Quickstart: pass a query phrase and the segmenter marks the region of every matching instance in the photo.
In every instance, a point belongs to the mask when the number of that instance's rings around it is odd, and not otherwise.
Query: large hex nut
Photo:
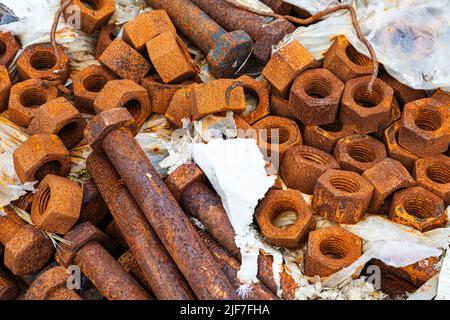
[[[9,99],[10,95],[11,86],[11,82],[7,68],[3,66],[0,66],[0,113],[2,113],[8,106]]]
[[[117,79],[115,75],[99,65],[92,65],[79,72],[75,73],[72,77],[76,108],[83,112],[93,114],[94,110],[93,104],[98,94],[109,81]]]
[[[191,113],[192,115],[191,108],[192,102],[191,100],[195,83],[189,86],[176,91],[172,98],[165,114],[168,121],[177,127],[181,128],[183,125],[183,119],[187,119],[191,120]]]
[[[354,224],[362,220],[370,204],[374,190],[373,186],[362,177],[355,172],[331,169],[329,169],[318,179],[314,190],[312,202],[312,207],[315,212],[326,219],[337,223]]]
[[[64,10],[64,16],[66,20],[70,20],[75,11],[79,11],[81,25],[80,26],[81,30],[87,34],[91,34],[95,31],[99,30],[103,25],[107,24],[110,19],[115,11],[115,0],[72,0],[69,6]],[[66,0],[61,0],[62,5]]]
[[[340,168],[338,163],[333,156],[319,149],[302,145],[297,145],[286,151],[281,167],[281,175],[285,183],[289,188],[298,190],[306,194],[313,194],[314,188],[318,178],[328,169],[338,169]]]
[[[450,140],[450,119],[449,121],[450,110],[449,105],[444,104],[434,99],[426,98],[409,103],[405,105],[400,125],[398,137],[398,143],[404,148],[410,151],[419,157],[425,157],[446,152],[448,148]]]
[[[305,144],[322,150],[328,153],[332,154],[338,141],[343,138],[350,135],[354,134],[354,131],[346,125],[342,124],[338,118],[334,123],[325,125],[313,126],[305,126],[303,131],[304,135],[304,142]]]
[[[146,12],[139,15],[134,19],[126,23],[123,27],[123,40],[126,42],[138,51],[143,51],[148,42],[157,36],[165,32],[170,32],[176,35],[176,29],[165,10],[151,10],[153,11]]]
[[[170,191],[177,201],[179,201],[184,191],[191,185],[197,182],[203,181],[205,180],[205,176],[202,170],[195,164],[184,164],[176,169],[175,171],[166,178],[165,182]]]
[[[96,115],[104,111],[116,108],[125,108],[128,110],[135,120],[136,132],[140,129],[146,120],[150,115],[152,111],[152,107],[149,99],[147,90],[145,88],[130,80],[114,80],[108,82],[98,94],[94,102],[94,108]]]
[[[0,65],[7,67],[8,67],[16,56],[16,55],[20,48],[20,45],[14,36],[11,32],[1,32],[0,35]]]
[[[272,57],[263,70],[263,75],[272,86],[276,92],[284,98],[288,98],[291,87],[294,81],[301,73],[307,69],[317,67],[317,62],[308,50],[297,41],[294,41],[282,48],[276,53]]]
[[[436,155],[420,159],[415,162],[413,174],[417,181],[417,185],[437,195],[444,200],[446,206],[450,205],[450,157],[443,155]]]
[[[404,148],[398,144],[398,136],[400,124],[399,121],[397,121],[386,129],[384,133],[383,138],[389,157],[398,161],[402,163],[404,167],[411,171],[413,170],[414,165],[415,161],[419,159],[415,154]]]
[[[62,47],[58,47],[59,57],[59,63],[52,46],[49,42],[45,44],[37,44],[26,47],[20,56],[17,62],[17,72],[20,80],[25,80],[35,78],[41,79],[57,83],[65,84],[70,75],[70,62],[69,58]]]
[[[336,119],[342,94],[344,89],[344,83],[326,69],[314,69],[303,72],[295,81],[290,92],[289,105],[289,111],[299,120],[306,125],[320,125],[333,123]]]
[[[294,120],[297,118],[289,111],[289,100],[285,99],[279,95],[274,93],[273,92],[270,96],[270,111],[271,115],[281,117],[288,118]]]
[[[407,170],[403,166],[400,162],[389,158],[386,158],[364,172],[363,177],[367,179],[371,183],[374,188],[373,196],[369,207],[368,212],[374,214],[384,214],[388,212],[390,198],[397,190],[414,186],[416,182]]]
[[[325,56],[323,67],[329,70],[342,81],[346,82],[351,79],[366,75],[370,75],[373,71],[373,65],[372,60],[360,53],[354,48],[344,36],[339,36],[333,43]]]
[[[104,51],[99,58],[100,62],[123,79],[129,79],[137,83],[140,83],[142,79],[146,76],[151,69],[151,66],[144,57],[141,56],[137,51],[120,39],[115,39]]]
[[[102,55],[104,51],[117,37],[121,29],[121,27],[116,25],[117,24],[110,24],[102,27],[100,30],[98,37],[96,48],[95,58],[98,60],[101,55]]]
[[[393,89],[379,79],[375,81],[372,92],[369,92],[367,86],[371,78],[370,76],[365,76],[347,81],[345,87],[341,102],[340,119],[344,124],[348,124],[355,132],[362,134],[366,134],[378,131],[380,127],[385,128],[388,123],[390,118],[394,95]]]
[[[39,185],[37,193],[35,193],[32,206],[31,217],[34,224],[40,229],[62,235],[66,234],[76,223],[80,215],[83,193],[77,183],[65,178],[49,174],[42,181]]]
[[[447,217],[445,210],[444,203],[442,199],[429,191],[421,187],[412,187],[398,192],[394,195],[389,212],[389,219],[393,221],[416,229],[422,232],[425,232],[436,228],[443,227],[447,222]]]
[[[297,249],[301,247],[301,242],[305,239],[313,224],[313,216],[312,212],[299,191],[293,190],[271,190],[266,196],[260,204],[255,214],[257,221],[262,233],[267,241],[274,245],[293,249]]]
[[[70,155],[58,136],[51,134],[37,134],[32,136],[15,150],[13,157],[15,170],[21,182],[24,183],[28,181],[40,181],[48,174],[52,174],[62,176],[67,176],[70,172],[71,164]]]
[[[242,83],[246,100],[247,107],[245,111],[241,115],[244,120],[249,124],[253,124],[266,116],[270,114],[269,97],[269,89],[266,84],[264,84],[253,78],[249,76],[245,75],[238,78],[237,80]],[[250,106],[254,106],[254,108],[249,108]]]
[[[176,35],[176,33],[168,31],[169,32],[164,32],[150,40],[146,45],[148,54],[152,64],[163,81],[165,83],[175,83],[190,79],[194,76],[196,72],[191,60],[191,56],[181,38]]]
[[[392,88],[393,88],[396,99],[397,98],[398,102],[401,107],[410,102],[421,99],[426,98],[427,96],[426,92],[423,90],[414,89],[400,82],[394,78],[390,76],[386,71],[379,78]]]
[[[362,242],[361,238],[342,228],[336,226],[322,228],[314,231],[309,234],[306,256],[305,255],[304,273],[309,276],[314,276],[327,277],[350,265],[358,259],[362,253]]]
[[[38,108],[42,105],[57,97],[58,91],[56,87],[50,86],[48,82],[40,79],[31,79],[26,81],[13,85],[11,89],[8,110],[9,119],[13,122],[20,126],[27,127],[37,112]]]
[[[64,97],[60,97],[50,101],[39,108],[35,116],[31,121],[28,130],[33,134],[56,134],[67,148],[71,148],[81,141],[86,123],[79,111]]]
[[[387,157],[386,149],[383,143],[369,136],[365,135],[354,134],[343,138],[336,144],[334,155],[343,170],[355,171],[360,174],[383,160]]]

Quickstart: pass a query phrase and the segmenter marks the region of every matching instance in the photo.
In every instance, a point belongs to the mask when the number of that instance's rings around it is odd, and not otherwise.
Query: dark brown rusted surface
[[[118,261],[122,268],[129,273],[142,285],[149,291],[149,293],[153,294],[153,292],[151,286],[145,277],[145,276],[139,265],[133,255],[131,250],[127,250],[119,257]]]
[[[121,28],[121,27],[114,24],[108,24],[110,25],[103,26],[100,30],[97,41],[95,58],[98,60],[98,59],[102,54],[106,48],[110,45],[113,40],[115,40]]]
[[[374,132],[370,134],[373,137],[381,141],[383,138],[384,133],[389,126],[390,126],[401,119],[402,113],[396,97],[394,96],[392,101],[393,101],[390,114],[387,122],[384,123],[379,126],[377,132]]]
[[[8,71],[7,67],[1,66],[0,67],[0,113],[2,113],[8,106],[10,94],[11,87],[12,85]]]
[[[446,104],[450,103],[450,93],[447,92],[439,88],[440,89],[437,89],[431,97],[432,98],[436,100],[441,102],[442,103]]]
[[[275,12],[282,15],[287,15],[291,12],[293,5],[290,4],[281,0],[261,0],[261,2],[265,4],[269,7]]]
[[[20,45],[14,36],[11,32],[1,32],[0,35],[0,44],[1,48],[0,65],[7,67],[8,67],[16,56],[16,55],[20,48]]]
[[[10,275],[5,271],[0,268],[0,300],[12,300],[16,299],[20,292],[20,289],[16,280]]]
[[[79,16],[81,24],[80,26],[82,31],[86,33],[90,34],[97,30],[102,26],[108,23],[116,8],[114,0],[72,0],[66,10],[65,8],[64,15],[65,19],[70,21],[73,17],[75,10],[79,11]],[[67,1],[65,0],[61,0],[61,5]]]
[[[398,137],[400,122],[396,122],[388,127],[385,131],[383,136],[383,140],[386,146],[387,151],[389,157],[396,160],[400,162],[411,172],[413,169],[415,161],[419,159],[417,156],[408,150],[402,147],[398,143]]]
[[[396,97],[401,107],[410,102],[428,97],[425,91],[411,88],[395,79],[386,72],[379,77],[383,81],[388,85],[393,88]]]
[[[304,143],[309,146],[311,146],[324,151],[328,153],[332,154],[338,141],[341,139],[354,133],[354,131],[347,126],[342,124],[338,119],[334,123],[325,125],[315,126],[305,126],[303,132]]]
[[[244,90],[245,97],[247,102],[248,96],[255,98],[257,102],[255,107],[253,110],[249,110],[248,106],[241,116],[247,123],[252,124],[260,120],[266,116],[270,114],[269,96],[269,89],[267,85],[249,76],[245,75],[238,78],[237,80],[242,83]]]
[[[294,115],[290,112],[288,108],[289,102],[288,100],[275,93],[271,93],[270,96],[270,111],[271,115],[276,116],[287,118],[294,120],[296,119]]]
[[[88,180],[82,184],[83,194],[82,204],[80,213],[79,222],[90,222],[95,225],[101,222],[109,213],[109,211],[95,184],[92,180]]]

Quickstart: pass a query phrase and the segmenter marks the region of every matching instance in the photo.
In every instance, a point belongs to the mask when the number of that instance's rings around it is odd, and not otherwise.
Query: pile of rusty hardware
[[[107,299],[113,300],[220,299],[295,299],[296,287],[292,274],[284,270],[280,276],[274,273],[271,255],[261,254],[258,261],[258,280],[244,297],[238,295],[241,258],[234,231],[220,198],[197,164],[183,164],[163,181],[134,137],[152,113],[164,115],[173,128],[183,127],[183,119],[198,120],[232,111],[238,129],[268,132],[267,140],[257,141],[261,148],[271,149],[271,131],[277,131],[280,162],[277,181],[255,210],[255,225],[270,246],[306,251],[298,264],[306,277],[327,277],[352,264],[362,255],[363,240],[338,224],[357,224],[368,214],[384,215],[393,222],[424,232],[448,226],[446,207],[450,205],[450,95],[441,89],[432,94],[405,86],[378,67],[378,62],[358,52],[344,36],[336,38],[322,61],[317,61],[300,42],[294,40],[272,54],[272,48],[296,28],[296,21],[281,18],[289,13],[300,21],[304,14],[281,1],[264,0],[277,14],[266,16],[225,0],[146,0],[153,10],[145,11],[122,26],[107,23],[115,11],[115,0],[63,1],[59,13],[69,18],[68,5],[78,5],[81,13],[81,30],[88,34],[98,34],[96,57],[100,63],[72,73],[69,55],[55,42],[24,47],[16,62],[18,81],[12,82],[7,68],[21,49],[19,41],[10,33],[0,33],[0,111],[12,122],[28,131],[31,136],[14,151],[14,170],[22,183],[38,181],[37,192],[23,196],[5,209],[7,216],[0,216],[0,253],[3,257],[0,269],[0,299],[58,300]],[[374,258],[368,263],[378,265],[382,272],[381,290],[392,298],[415,291],[438,272],[439,257],[432,257],[409,266],[394,268]],[[80,184],[68,178],[71,168],[70,148],[87,142],[93,150],[86,162],[90,178]],[[213,80],[203,84],[186,44],[186,39],[202,51]],[[78,267],[83,279],[81,288],[68,285],[75,279],[74,266]],[[246,70],[259,66],[263,76],[257,79],[246,74]],[[320,216],[334,225],[317,228],[315,216]],[[31,221],[26,222],[17,214],[17,209],[31,213]],[[56,249],[47,232],[61,237]],[[257,100],[257,106],[249,110],[246,102],[251,97]],[[199,220],[205,230],[193,226],[191,216]],[[313,196],[310,205],[304,199],[304,194]]]

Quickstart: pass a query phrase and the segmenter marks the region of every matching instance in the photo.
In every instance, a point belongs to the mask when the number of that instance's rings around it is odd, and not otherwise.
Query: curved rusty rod
[[[66,9],[71,2],[71,0],[66,0],[58,9],[55,14],[54,19],[51,30],[50,35],[51,44],[55,55],[58,66],[59,68],[61,65],[59,52],[56,40],[56,33],[60,18],[65,9]],[[59,73],[61,72],[61,68],[56,71]]]

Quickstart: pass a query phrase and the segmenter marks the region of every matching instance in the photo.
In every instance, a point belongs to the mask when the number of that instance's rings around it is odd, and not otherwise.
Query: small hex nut
[[[389,219],[397,223],[411,227],[423,232],[442,227],[447,223],[447,216],[445,212],[444,202],[440,197],[421,187],[413,187],[396,192],[394,196],[389,211]]]
[[[42,105],[57,97],[58,91],[56,87],[49,85],[49,83],[40,79],[30,79],[13,85],[10,92],[10,97],[8,109],[8,116],[11,121],[20,126],[27,127],[37,112],[38,108]]]
[[[344,83],[326,69],[312,69],[304,72],[295,80],[290,93],[289,104],[289,111],[299,120],[305,125],[321,125],[333,123],[336,119],[342,94],[344,90]]]
[[[450,123],[449,119],[450,111],[449,104],[445,105],[438,101],[430,98],[426,98],[406,104],[404,108],[399,130],[398,139],[398,143],[404,148],[410,151],[419,157],[425,157],[446,152],[449,146],[450,138]]]
[[[332,154],[338,141],[343,138],[350,135],[354,134],[354,131],[346,125],[342,124],[338,118],[334,123],[325,125],[313,126],[305,126],[303,131],[305,144],[322,150],[328,153]]]
[[[306,237],[313,224],[313,215],[311,210],[303,198],[301,193],[296,190],[271,190],[266,196],[260,204],[255,214],[257,222],[266,240],[271,244],[292,249],[297,249],[301,247],[301,243]]]
[[[75,10],[79,11],[80,13],[81,30],[87,34],[91,34],[96,31],[100,29],[102,26],[107,24],[114,13],[116,8],[114,0],[72,0],[70,4],[64,11],[64,17],[66,21],[70,20]],[[62,5],[66,0],[61,0]]]
[[[446,206],[450,205],[450,157],[441,154],[420,159],[415,162],[413,174],[417,181],[417,185],[435,194],[444,200],[445,207]]]
[[[297,145],[286,151],[281,167],[281,176],[286,184],[289,188],[298,190],[306,194],[313,194],[314,188],[318,178],[328,169],[338,169],[340,168],[338,163],[333,156],[319,149],[302,145]]]
[[[322,228],[314,231],[309,234],[307,249],[305,258],[304,273],[309,276],[314,276],[327,277],[350,265],[358,259],[362,253],[362,242],[361,238],[342,228],[335,226]]]
[[[15,171],[22,183],[36,181],[40,181],[48,174],[52,174],[62,176],[67,176],[70,172],[71,164],[70,155],[58,136],[51,134],[37,134],[32,136],[15,150],[13,157]]]
[[[191,100],[195,84],[190,85],[190,86],[180,89],[174,94],[166,111],[165,116],[169,122],[179,128],[183,126],[182,119],[191,119],[192,112],[191,111],[192,100]]]
[[[372,92],[369,92],[367,86],[372,76],[364,76],[353,79],[346,82],[344,92],[342,97],[340,115],[340,119],[342,123],[347,124],[356,132],[362,134],[366,134],[378,131],[380,127],[385,129],[390,119],[394,95],[393,89],[379,79],[375,81]]]
[[[118,34],[119,34],[121,27],[116,25],[117,24],[110,24],[102,27],[101,28],[98,37],[96,48],[95,58],[98,60],[99,58],[103,53],[106,48],[116,39]]]
[[[284,98],[288,98],[291,87],[294,81],[301,73],[307,69],[317,67],[317,62],[308,50],[297,41],[294,41],[282,48],[276,53],[272,57],[263,70],[263,75],[267,81],[271,84],[275,91]]]
[[[413,101],[425,98],[427,97],[426,91],[422,90],[414,89],[400,82],[391,76],[385,71],[379,78],[388,85],[393,88],[395,96],[399,104],[402,108],[406,104]]]
[[[251,77],[246,75],[245,75],[238,78],[237,81],[241,82],[244,89],[244,93],[246,97],[246,103],[247,107],[241,116],[247,123],[251,125],[260,120],[266,116],[270,114],[269,97],[269,89],[266,85]],[[252,99],[257,101],[253,104],[251,103]],[[254,105],[254,109],[250,107]]]
[[[398,136],[400,124],[399,121],[397,121],[386,129],[383,136],[383,140],[386,146],[387,151],[390,158],[394,159],[402,163],[404,167],[408,169],[410,172],[413,170],[414,164],[419,158],[414,154],[408,150],[404,148],[398,144]]]
[[[343,170],[355,171],[360,174],[383,160],[387,157],[386,149],[383,143],[369,136],[365,135],[354,134],[343,138],[336,144],[334,155]]]
[[[14,36],[11,32],[1,32],[0,35],[0,49],[1,53],[0,60],[0,65],[7,67],[9,67],[9,66],[16,56],[20,48],[20,45]]]
[[[355,224],[362,220],[369,207],[372,197],[374,189],[370,183],[358,174],[354,172],[341,170],[329,169],[318,179],[314,190],[312,202],[312,207],[315,212],[326,219],[336,223]]]
[[[176,169],[175,171],[166,178],[165,182],[167,186],[177,201],[180,199],[184,191],[191,185],[197,182],[203,181],[205,180],[205,176],[202,170],[195,164],[184,164]]]
[[[8,71],[6,67],[1,65],[0,68],[0,113],[2,113],[8,107],[9,97],[10,97],[11,83],[10,77]]]
[[[390,158],[386,158],[364,172],[362,176],[371,183],[374,188],[373,196],[369,207],[368,212],[374,214],[386,214],[389,209],[389,204],[390,196],[394,194],[397,190],[415,186],[416,183],[414,179],[403,165],[399,162]]]
[[[35,193],[32,206],[31,217],[33,222],[39,229],[62,235],[66,234],[77,222],[80,215],[83,193],[78,184],[69,179],[49,174],[42,181],[39,185],[37,193]]]
[[[370,59],[356,50],[344,36],[338,36],[326,54],[323,65],[325,68],[329,70],[342,81],[345,82],[354,78],[372,74],[373,70],[373,63]]]
[[[270,114],[274,116],[282,117],[287,118],[294,120],[297,118],[290,112],[288,107],[289,105],[289,100],[285,99],[279,95],[273,92],[270,96]]]
[[[33,134],[53,134],[57,135],[66,147],[70,148],[74,146],[82,140],[84,130],[86,126],[86,122],[78,110],[64,97],[59,97],[48,102],[39,108],[35,116],[31,121],[28,130]]]
[[[92,65],[76,73],[72,77],[75,100],[75,105],[77,109],[83,112],[93,114],[94,112],[94,108],[93,104],[99,93],[109,81],[116,80],[117,78],[114,74],[102,67],[97,65]]]

